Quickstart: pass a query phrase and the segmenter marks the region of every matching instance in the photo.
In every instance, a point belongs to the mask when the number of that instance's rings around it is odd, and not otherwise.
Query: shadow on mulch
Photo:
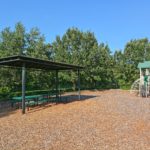
[[[80,100],[79,99],[78,95],[71,94],[73,95],[62,95],[60,99],[58,100],[60,101],[55,102],[42,105],[31,107],[28,109],[30,110],[25,112],[30,113],[31,113],[45,109],[46,109],[53,106],[61,104],[66,104],[71,103],[77,101],[81,101],[87,100],[98,96],[92,95],[82,95],[80,96]],[[17,112],[15,111],[18,109],[14,108],[11,108],[11,107],[9,108],[5,108],[7,109],[0,110],[0,118],[11,115]]]
[[[82,101],[87,100],[93,98],[98,96],[92,95],[82,95],[80,96],[80,100],[79,100],[79,96],[77,95],[71,94],[73,95],[63,95],[60,100],[60,103],[70,103],[75,101]]]
[[[0,110],[0,118],[11,115],[16,113],[16,108],[6,108],[2,110]]]
[[[81,95],[80,100],[79,99],[78,95],[62,95],[60,100],[54,103],[49,103],[45,105],[42,105],[30,108],[30,111],[29,109],[28,113],[32,113],[38,111],[49,108],[50,107],[51,107],[61,104],[66,104],[71,103],[77,101],[82,101],[90,99],[95,97],[97,96],[91,95]]]

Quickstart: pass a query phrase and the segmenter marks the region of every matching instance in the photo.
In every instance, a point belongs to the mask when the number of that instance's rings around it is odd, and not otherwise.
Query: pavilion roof
[[[47,70],[76,70],[83,69],[83,67],[76,65],[69,64],[57,62],[46,60],[35,58],[19,55],[15,56],[13,56],[2,58],[0,58],[0,65],[3,66],[18,67],[22,67],[24,64],[26,68],[42,69]]]

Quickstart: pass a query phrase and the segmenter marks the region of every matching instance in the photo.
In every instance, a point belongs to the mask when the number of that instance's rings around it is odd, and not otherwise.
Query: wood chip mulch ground
[[[21,114],[21,110],[17,110],[9,112],[4,114],[0,114],[0,150],[150,150],[150,98],[142,98],[131,95],[127,91],[115,90],[109,90],[105,91],[82,91],[82,95],[87,96],[81,101],[75,101],[68,103],[49,106],[43,106],[38,108],[34,108],[28,112],[24,115]]]

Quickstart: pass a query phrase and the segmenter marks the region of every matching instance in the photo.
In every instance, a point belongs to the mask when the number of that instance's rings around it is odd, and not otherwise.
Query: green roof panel
[[[146,61],[142,63],[140,63],[138,64],[138,68],[144,69],[149,68],[150,68],[150,61]]]

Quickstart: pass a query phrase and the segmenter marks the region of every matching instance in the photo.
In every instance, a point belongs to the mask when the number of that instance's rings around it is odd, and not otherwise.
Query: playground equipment
[[[132,86],[130,91],[131,93],[135,91],[138,93],[139,96],[146,97],[150,96],[150,61],[144,61],[143,63],[139,63],[138,66],[138,67],[140,70],[140,78],[135,81]],[[137,92],[137,88],[137,87],[139,88]]]
[[[132,85],[130,90],[130,94],[139,95],[139,90],[140,82],[140,78],[138,78]]]

